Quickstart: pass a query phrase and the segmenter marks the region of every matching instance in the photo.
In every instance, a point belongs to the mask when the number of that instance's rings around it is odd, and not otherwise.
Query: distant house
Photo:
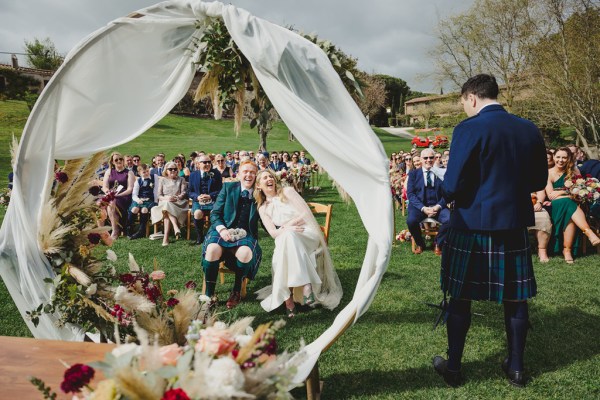
[[[5,91],[10,84],[10,77],[16,73],[20,76],[28,78],[29,83],[29,90],[30,92],[39,94],[49,82],[55,71],[23,67],[19,67],[17,58],[14,54],[12,57],[12,64],[6,64],[0,63],[0,93]]]

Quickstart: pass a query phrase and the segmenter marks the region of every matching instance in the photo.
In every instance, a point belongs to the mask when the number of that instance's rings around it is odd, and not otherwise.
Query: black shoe
[[[195,245],[202,245],[204,240],[204,237],[197,236],[195,243]]]
[[[131,240],[135,240],[143,237],[144,236],[145,236],[143,232],[142,232],[139,231],[134,234],[129,236],[130,241]]]
[[[523,388],[526,384],[526,377],[524,371],[516,371],[509,368],[508,362],[508,358],[505,358],[501,365],[503,371],[507,377],[510,384],[516,387]]]
[[[440,356],[435,356],[433,359],[433,366],[435,370],[438,374],[442,376],[447,385],[454,387],[458,387],[462,385],[462,378],[460,370],[458,371],[452,371],[448,369],[447,365],[448,361]]]

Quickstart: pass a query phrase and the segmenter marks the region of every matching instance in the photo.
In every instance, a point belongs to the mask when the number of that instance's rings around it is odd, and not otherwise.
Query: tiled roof
[[[40,75],[51,77],[54,73],[56,71],[40,69],[23,67],[18,67],[17,70],[18,71],[25,73],[35,74]],[[0,68],[14,69],[12,65],[8,64],[0,63]]]

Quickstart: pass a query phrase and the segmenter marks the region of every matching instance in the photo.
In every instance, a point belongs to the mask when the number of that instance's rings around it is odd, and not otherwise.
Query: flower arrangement
[[[5,191],[0,192],[0,208],[4,208],[4,209],[8,208],[9,202],[10,204],[11,195],[11,191],[10,189],[6,189]]]
[[[100,164],[104,154],[92,156],[90,160],[75,160],[67,162],[61,172],[65,175],[64,182],[57,181],[50,200],[43,210],[42,224],[40,230],[39,244],[56,274],[53,279],[46,279],[46,283],[51,286],[52,297],[48,302],[26,313],[36,326],[44,313],[59,313],[58,324],[63,325],[70,323],[80,325],[86,332],[99,332],[102,338],[115,341],[115,326],[119,326],[119,334],[123,337],[135,337],[134,323],[157,337],[160,344],[184,343],[189,322],[198,317],[201,307],[198,296],[195,291],[196,284],[189,281],[184,290],[170,290],[164,293],[161,282],[165,276],[154,261],[153,272],[148,273],[129,255],[129,272],[120,275],[116,269],[117,255],[111,250],[106,250],[106,260],[100,260],[93,249],[102,242],[111,245],[107,227],[100,226],[106,215],[102,205],[109,203],[112,191],[103,196],[97,185],[89,187],[88,183],[93,180],[96,167]]]
[[[391,192],[394,197],[399,198],[402,194],[404,176],[401,171],[394,169],[390,169],[389,172],[390,178]]]
[[[107,354],[104,361],[88,365],[76,364],[66,370],[61,386],[62,392],[75,394],[74,399],[111,399],[128,398],[151,399],[227,399],[231,398],[290,399],[289,390],[296,386],[293,382],[299,363],[304,361],[304,352],[277,354],[276,332],[286,325],[284,321],[260,325],[255,331],[251,326],[253,318],[247,317],[229,325],[212,319],[207,321],[195,320],[190,323],[186,335],[187,341],[185,345],[172,344],[160,347],[144,330],[136,328],[139,344],[131,343],[120,345]],[[54,394],[39,378],[31,378],[32,383],[49,398]],[[96,369],[101,370],[106,378],[92,388],[91,383]]]
[[[396,236],[396,240],[403,242],[410,241],[412,237],[411,233],[407,230],[409,229],[403,229],[405,230],[401,230]]]
[[[568,194],[576,201],[582,203],[588,203],[590,204],[600,200],[600,182],[595,178],[588,174],[585,177],[581,175],[575,175],[570,179],[565,181],[565,188]]]

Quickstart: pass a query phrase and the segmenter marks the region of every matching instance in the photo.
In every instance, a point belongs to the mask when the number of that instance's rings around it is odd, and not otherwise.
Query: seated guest
[[[269,168],[276,172],[284,170],[287,167],[285,163],[279,160],[279,156],[278,156],[277,152],[273,152],[270,156],[271,161],[269,164]]]
[[[553,168],[555,164],[554,161],[554,152],[550,150],[547,150],[546,155],[547,153],[547,159],[548,169]]]
[[[549,261],[547,250],[547,246],[549,242],[552,231],[552,222],[549,213],[542,207],[546,199],[545,189],[532,194],[532,199],[535,218],[535,225],[527,228],[531,231],[535,231],[538,244],[538,255],[540,262],[545,263]]]
[[[138,154],[132,156],[133,169],[132,170],[136,176],[140,176],[138,170],[140,163],[141,158]],[[148,168],[150,168],[149,166]]]
[[[155,166],[150,170],[151,178],[155,175],[160,176],[158,177],[163,176],[165,158],[163,154],[158,154],[158,155],[154,157],[154,164]]]
[[[421,168],[422,164],[422,160],[420,156],[416,154],[412,156],[412,160],[414,168]]]
[[[235,280],[232,292],[226,304],[228,310],[238,305],[241,300],[241,287],[244,278],[254,279],[262,256],[262,251],[258,243],[258,223],[259,217],[254,199],[252,194],[257,172],[257,165],[248,160],[241,162],[238,175],[239,181],[225,183],[217,198],[211,213],[211,225],[204,243],[202,266],[205,275],[206,287],[205,294],[211,298],[210,306],[216,305],[215,288],[220,260],[224,260],[227,267],[235,272]],[[239,237],[231,236],[233,228],[243,229],[247,235]]]
[[[434,151],[431,149],[424,149],[421,153],[420,159],[423,160],[423,167],[411,170],[408,177],[407,190],[407,196],[409,201],[408,208],[407,224],[410,232],[416,243],[415,254],[421,254],[425,246],[420,227],[420,222],[427,217],[437,219],[441,224],[435,243],[435,255],[441,255],[441,246],[444,242],[447,222],[449,221],[450,213],[442,194],[441,181],[437,180],[432,170],[434,159]]]
[[[189,180],[190,172],[190,171],[185,165],[185,159],[180,156],[176,156],[173,161],[175,162],[178,169],[178,176],[182,177],[187,181]]]
[[[225,156],[225,165],[230,168],[233,168],[235,161],[232,153],[230,152],[232,151],[226,151]]]
[[[291,162],[290,154],[287,152],[282,152],[281,155],[281,160],[285,165],[286,167],[284,168],[288,169],[290,168]]]
[[[232,179],[234,174],[232,169],[231,167],[227,165],[225,157],[221,154],[217,154],[215,157],[215,164],[216,164],[214,168],[215,169],[220,173],[223,180],[228,179],[226,180]]]
[[[145,164],[141,164],[138,169],[141,176],[136,179],[135,182],[132,195],[132,203],[129,212],[129,231],[132,232],[133,223],[136,215],[140,214],[140,222],[138,230],[135,234],[132,234],[128,237],[132,240],[140,238],[144,236],[146,227],[149,217],[149,212],[156,204],[154,201],[154,181],[151,177],[149,167]]]
[[[309,165],[311,164],[311,160],[307,158],[304,150],[303,150],[299,152],[299,162],[300,162],[304,165]]]
[[[549,198],[552,202],[552,219],[554,226],[553,230],[554,252],[559,252],[562,245],[565,262],[569,264],[573,264],[573,253],[577,253],[577,249],[579,245],[579,235],[577,235],[577,227],[582,230],[592,244],[592,246],[596,246],[600,244],[600,240],[590,228],[584,213],[578,205],[569,195],[565,189],[565,182],[571,179],[572,176],[579,174],[579,172],[575,166],[575,159],[573,153],[566,147],[562,147],[557,149],[554,155],[555,166],[549,170],[548,182],[546,189]]]
[[[212,169],[211,161],[208,156],[204,155],[196,158],[195,162],[196,166],[195,170],[190,176],[188,192],[188,196],[192,201],[192,213],[196,235],[196,244],[199,245],[204,241],[204,223],[203,218],[211,212],[214,202],[222,187],[222,178],[218,169]],[[221,160],[224,161],[223,157],[219,153]]]
[[[186,166],[190,171],[190,172],[194,170],[195,168],[195,159],[198,155],[199,154],[195,151],[193,151],[190,153],[189,160],[186,161]]]
[[[180,239],[181,233],[179,226],[184,223],[188,210],[187,184],[184,178],[178,176],[178,170],[176,164],[171,161],[166,164],[163,177],[159,180],[157,194],[158,205],[151,209],[151,219],[153,224],[163,221],[164,225],[164,229],[163,246],[167,246],[169,243],[168,235],[172,224],[176,239]]]
[[[299,161],[299,157],[297,154],[293,154],[291,157],[291,161],[288,169],[295,168],[297,169],[303,166],[302,162]]]
[[[251,161],[256,162],[255,153],[254,151],[248,151],[248,156]]]
[[[256,158],[257,166],[258,164],[258,169],[259,171],[268,169],[269,167],[268,160],[266,156],[262,153],[259,153]]]
[[[112,190],[116,191],[121,188],[107,207],[107,213],[111,223],[112,231],[111,236],[113,240],[116,240],[121,232],[127,230],[127,213],[131,200],[131,195],[135,181],[135,177],[133,173],[125,168],[124,158],[119,152],[113,152],[110,157],[109,169],[105,172],[102,189],[105,194]]]
[[[600,160],[594,159],[589,159],[591,160],[584,161],[580,168],[580,171],[583,176],[591,175],[593,177],[600,180]]]

